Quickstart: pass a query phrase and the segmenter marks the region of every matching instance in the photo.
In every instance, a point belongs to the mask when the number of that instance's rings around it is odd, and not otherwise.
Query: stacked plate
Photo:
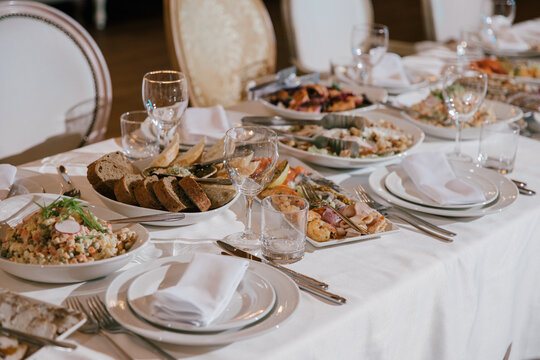
[[[168,343],[188,345],[213,345],[226,344],[258,335],[276,328],[293,314],[299,302],[298,288],[286,275],[264,264],[251,262],[247,271],[225,311],[213,322],[204,328],[178,321],[161,319],[154,316],[150,307],[154,292],[175,285],[187,267],[191,259],[191,255],[173,257],[160,259],[152,263],[135,268],[118,276],[110,285],[106,294],[106,304],[113,317],[127,328],[147,338]]]
[[[485,200],[472,203],[455,205],[443,205],[435,202],[420,192],[402,169],[398,166],[379,168],[372,173],[369,178],[370,187],[381,197],[392,204],[408,209],[431,214],[450,217],[468,217],[481,216],[502,211],[516,200],[518,193],[516,186],[509,180],[495,171],[477,167],[471,163],[456,161],[451,161],[451,165],[457,177],[479,188],[484,194]]]

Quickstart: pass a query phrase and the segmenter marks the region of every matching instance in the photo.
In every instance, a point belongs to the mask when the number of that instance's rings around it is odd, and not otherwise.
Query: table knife
[[[218,239],[217,243],[221,248],[237,256],[268,264],[286,273],[291,276],[299,278],[301,282],[302,281],[318,288],[324,289],[328,289],[328,284],[312,278],[306,275],[299,273],[287,268],[263,259],[255,255],[248,253],[229,244]]]
[[[60,341],[46,338],[39,336],[27,333],[17,330],[4,327],[0,325],[0,333],[7,336],[12,336],[24,341],[32,343],[41,346],[52,345],[65,348],[76,349],[77,345],[70,343]]]

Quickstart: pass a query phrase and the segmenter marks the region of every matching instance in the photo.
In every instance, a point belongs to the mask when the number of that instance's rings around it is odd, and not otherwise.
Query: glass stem
[[[461,138],[463,126],[463,121],[458,121],[460,120],[456,119],[457,130],[455,140],[454,153],[456,157],[460,157],[459,156],[461,153]]]
[[[246,227],[244,232],[247,233],[251,233],[252,231],[252,208],[253,196],[251,196],[245,195],[246,209]]]

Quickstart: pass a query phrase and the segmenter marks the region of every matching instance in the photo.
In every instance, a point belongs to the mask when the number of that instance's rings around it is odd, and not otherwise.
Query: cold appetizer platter
[[[382,102],[386,101],[387,93],[384,89],[369,87],[362,87],[351,85],[346,85],[322,84],[311,84],[293,88],[280,90],[270,94],[260,99],[261,103],[270,110],[277,114],[286,118],[316,120],[321,118],[327,113],[354,114],[363,111],[376,108],[378,102]]]
[[[187,225],[210,218],[230,207],[238,195],[227,175],[222,163],[223,139],[209,148],[205,147],[206,139],[202,138],[200,142],[185,152],[179,152],[180,141],[177,134],[170,145],[155,159],[150,163],[134,165],[122,152],[116,152],[105,155],[88,166],[87,178],[101,200],[110,208],[126,216],[137,216],[152,215],[170,212],[182,212],[186,217],[182,220],[163,222],[151,222],[147,224],[162,226],[172,226]]]
[[[123,217],[110,210],[91,205],[86,202],[77,199],[50,194],[29,194],[6,199],[0,203],[0,212],[3,221],[23,207],[27,208],[26,217],[22,214],[18,223],[12,227],[8,227],[1,239],[0,256],[0,268],[9,273],[28,280],[49,283],[68,283],[89,280],[105,276],[121,268],[134,258],[147,242],[149,237],[148,233],[141,225],[133,224],[126,226],[111,225],[104,219],[114,219]]]
[[[292,126],[280,129],[292,135],[308,136],[313,139],[319,136],[349,141],[358,144],[358,154],[353,153],[347,149],[337,151],[330,146],[320,146],[316,143],[304,141],[284,136],[280,138],[280,149],[304,161],[327,167],[338,168],[356,168],[380,164],[395,160],[420,144],[424,138],[424,134],[420,128],[397,116],[380,111],[371,111],[360,114],[363,121],[362,127],[340,128],[326,129],[319,125],[308,125]]]
[[[420,114],[419,116],[413,115],[403,112],[403,116],[423,130],[426,134],[441,138],[450,139],[455,139],[457,129],[455,123],[449,118],[442,94],[442,90],[438,89],[424,89],[424,90],[398,95],[394,100],[394,104],[403,108],[408,108]],[[469,122],[465,123],[462,133],[462,139],[475,139],[479,137],[480,131],[480,127],[483,122],[512,122],[522,118],[523,112],[517,107],[497,101],[485,100],[478,111]]]
[[[86,317],[80,312],[40,301],[14,293],[6,289],[0,289],[0,324],[4,327],[15,330],[49,339],[55,339],[60,340],[64,339],[80,327],[86,321]],[[5,359],[15,360],[19,360],[31,355],[34,351],[39,350],[37,346],[23,342],[14,337],[0,334],[0,353],[6,355]]]
[[[478,67],[486,72],[490,77],[497,78],[511,78],[518,82],[540,84],[540,62],[532,60],[510,60],[502,57],[500,58],[485,58],[471,63],[471,65]]]
[[[399,229],[381,214],[364,203],[357,200],[333,182],[320,176],[317,172],[296,158],[290,157],[282,157],[275,174],[269,184],[258,197],[262,199],[267,196],[280,194],[307,197],[303,192],[303,187],[308,183],[315,191],[324,204],[310,208],[308,215],[307,234],[307,241],[316,247],[323,247],[370,239],[395,232]],[[332,208],[337,208],[359,227],[365,230],[365,234],[361,234],[342,221]]]

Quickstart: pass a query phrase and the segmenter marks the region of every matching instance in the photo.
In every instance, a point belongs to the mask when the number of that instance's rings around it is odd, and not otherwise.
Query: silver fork
[[[307,182],[301,182],[300,187],[310,204],[310,206],[320,206],[318,205],[326,206],[333,210],[341,219],[351,227],[358,232],[362,234],[368,234],[367,228],[365,225],[361,227],[353,222],[345,215],[339,210],[331,206],[326,202],[319,198],[312,186]]]
[[[81,312],[86,315],[87,321],[77,330],[86,334],[99,334],[103,336],[118,350],[120,354],[129,359],[133,359],[130,355],[123,350],[106,332],[101,329],[99,323],[98,323],[94,314],[86,309],[81,302],[78,297],[68,297],[65,301],[66,305],[70,308],[77,311]]]
[[[441,234],[440,233],[443,233],[450,236],[454,236],[457,234],[441,228],[400,209],[384,205],[378,202],[371,197],[361,185],[359,185],[353,189],[359,200],[367,204],[367,205],[385,215],[391,215],[404,221],[418,229],[434,237],[447,242],[453,242],[453,239]],[[404,215],[419,222],[415,222],[403,216]],[[430,228],[440,232],[438,233],[429,229]]]
[[[34,203],[35,197],[32,197],[28,202],[13,214],[4,220],[0,221],[0,238],[5,237],[8,229],[13,227],[17,225],[20,221],[22,219],[32,212],[34,211],[34,209],[30,210],[30,208]]]
[[[125,328],[114,319],[110,314],[104,303],[102,301],[98,296],[94,296],[87,299],[87,304],[94,314],[101,327],[105,330],[111,333],[124,333],[136,337],[144,342],[151,347],[163,357],[170,360],[176,360],[176,358],[172,356],[159,347],[158,345],[144,337]]]

